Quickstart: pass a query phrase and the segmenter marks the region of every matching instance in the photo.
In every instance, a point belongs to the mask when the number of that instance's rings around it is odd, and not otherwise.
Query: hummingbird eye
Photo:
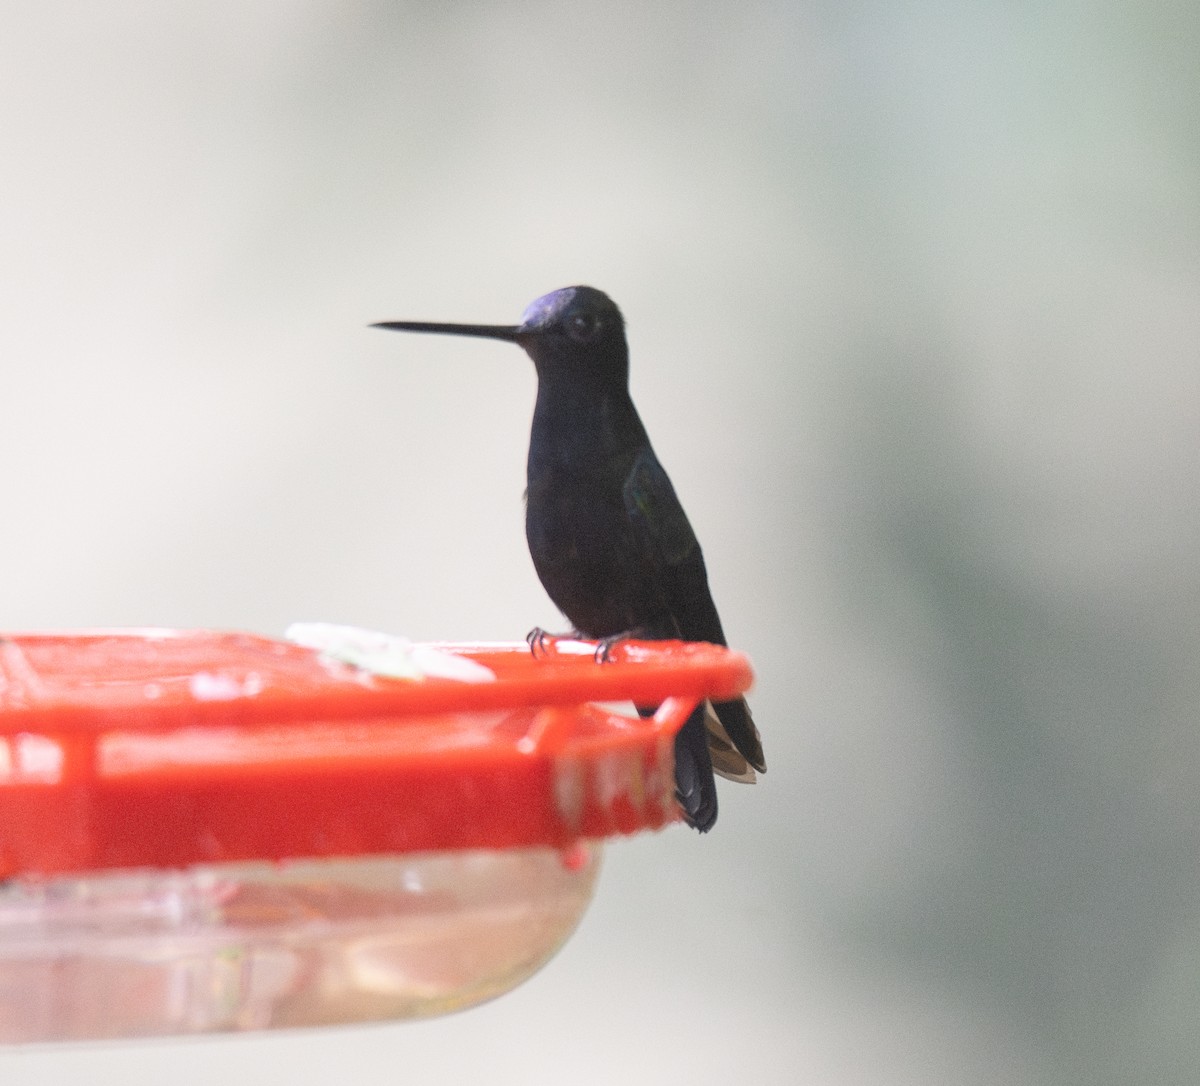
[[[585,313],[578,313],[569,317],[566,323],[566,331],[571,338],[581,343],[588,343],[597,338],[601,328],[601,321],[596,315]]]

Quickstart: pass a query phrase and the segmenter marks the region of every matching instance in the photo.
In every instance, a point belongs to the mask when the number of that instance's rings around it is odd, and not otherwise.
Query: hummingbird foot
[[[534,658],[543,658],[551,654],[552,648],[552,643],[559,640],[581,640],[583,636],[578,630],[574,630],[559,634],[549,632],[540,627],[536,626],[527,633],[525,639]]]
[[[639,626],[598,640],[598,644],[594,654],[596,662],[601,664],[611,662],[614,648],[623,642],[629,640],[656,640],[662,637],[650,626]]]

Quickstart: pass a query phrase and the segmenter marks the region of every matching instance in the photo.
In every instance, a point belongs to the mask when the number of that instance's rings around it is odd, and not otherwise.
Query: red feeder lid
[[[746,657],[716,646],[675,642],[626,642],[615,646],[610,662],[596,664],[591,643],[550,640],[548,654],[535,658],[524,643],[410,646],[413,661],[432,656],[468,672],[467,680],[430,675],[388,678],[291,642],[238,633],[160,629],[0,635],[0,875],[368,853],[569,844],[576,839],[659,827],[675,818],[672,737],[700,698],[728,699],[748,689],[753,675]],[[589,703],[623,701],[662,705],[653,719],[642,720]]]

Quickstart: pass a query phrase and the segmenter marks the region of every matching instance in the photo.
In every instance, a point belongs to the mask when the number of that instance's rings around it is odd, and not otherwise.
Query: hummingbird
[[[629,392],[629,354],[622,315],[608,295],[588,286],[558,289],[530,303],[517,326],[390,321],[372,325],[383,329],[489,338],[519,344],[533,361],[538,379],[527,462],[526,536],[535,571],[548,594],[582,638],[599,641],[598,658],[603,659],[612,645],[626,638],[727,643],[710,591],[701,548],[668,476],[657,458]],[[706,833],[717,821],[715,774],[750,784],[766,767],[760,738],[744,698],[698,706],[677,734],[674,747],[676,795],[687,823]],[[536,628],[528,637],[535,651],[546,634]],[[655,707],[638,706],[639,713],[652,716]]]

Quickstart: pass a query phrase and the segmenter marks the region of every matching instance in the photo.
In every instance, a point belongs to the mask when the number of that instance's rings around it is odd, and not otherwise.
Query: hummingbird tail
[[[688,825],[705,834],[716,824],[718,810],[716,789],[705,721],[706,703],[700,703],[677,734],[675,740],[675,768],[676,794]]]
[[[748,704],[743,697],[730,701],[713,703],[713,708],[726,736],[736,750],[753,769],[761,773],[766,773],[766,765],[760,737],[749,710]]]
[[[674,738],[676,797],[682,809],[685,821],[701,833],[706,833],[714,826],[717,819],[717,799],[712,758],[710,754],[706,715],[709,711],[707,702],[700,702]],[[657,707],[638,705],[637,710],[642,717],[653,716]]]
[[[705,722],[709,751],[714,772],[725,779],[738,783],[755,784],[757,780],[757,774],[746,758],[734,745],[710,702],[706,705]]]

